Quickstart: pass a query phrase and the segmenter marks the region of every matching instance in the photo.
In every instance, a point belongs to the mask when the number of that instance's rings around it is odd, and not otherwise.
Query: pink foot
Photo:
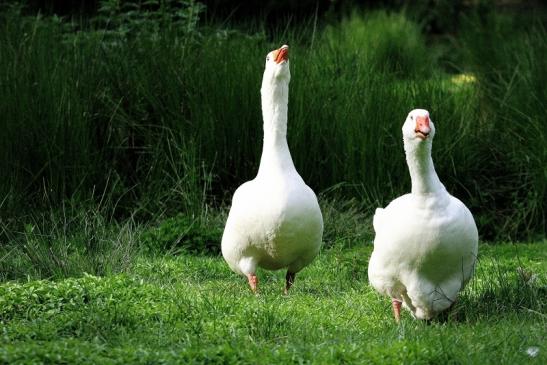
[[[247,274],[248,281],[251,289],[252,290],[254,294],[255,293],[257,292],[258,279],[256,275],[257,274]]]
[[[392,306],[394,314],[395,320],[398,324],[400,321],[400,313],[402,302],[402,301],[392,298]]]

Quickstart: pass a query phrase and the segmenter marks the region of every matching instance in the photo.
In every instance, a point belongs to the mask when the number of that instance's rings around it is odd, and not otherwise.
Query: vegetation
[[[0,364],[71,363],[145,364],[154,363],[314,363],[545,363],[546,229],[547,140],[546,135],[547,33],[540,17],[500,13],[481,6],[459,18],[447,19],[446,33],[434,37],[420,20],[432,16],[437,23],[452,12],[446,1],[433,10],[355,12],[337,20],[331,13],[296,24],[234,24],[203,21],[204,6],[194,0],[102,1],[94,17],[83,20],[27,14],[20,5],[0,5],[0,291]],[[482,238],[498,245],[481,244],[476,274],[449,315],[427,323],[413,321],[406,313],[400,326],[394,325],[389,302],[368,287],[366,271],[373,235],[371,217],[373,210],[410,189],[399,131],[407,113],[418,106],[429,109],[438,130],[433,153],[437,171],[448,189],[472,209]],[[288,135],[292,156],[301,175],[318,193],[325,221],[324,248],[316,261],[299,275],[288,297],[281,294],[285,273],[260,272],[260,295],[255,297],[219,257],[219,243],[233,189],[256,174],[261,149],[262,125],[258,91],[266,52],[285,43],[291,45],[291,82]],[[517,240],[533,243],[500,243]]]
[[[414,19],[402,13],[369,12],[326,23],[316,19],[299,26],[265,31],[261,25],[240,30],[225,24],[198,25],[202,7],[194,1],[167,2],[153,11],[114,1],[103,1],[98,16],[87,22],[73,22],[56,17],[24,17],[18,7],[5,8],[0,15],[0,74],[1,156],[0,206],[2,210],[2,239],[9,240],[37,217],[44,216],[68,203],[109,212],[115,224],[159,222],[180,213],[198,221],[213,208],[222,210],[237,185],[255,175],[261,148],[261,118],[258,92],[265,53],[284,42],[290,44],[292,77],[289,113],[289,142],[295,163],[305,181],[331,201],[355,200],[357,209],[368,217],[376,207],[407,191],[409,184],[400,139],[400,128],[408,111],[418,106],[429,109],[439,131],[434,146],[435,165],[444,184],[474,212],[483,240],[543,238],[545,234],[546,190],[545,76],[546,30],[540,21],[490,12],[468,13],[458,35],[431,40]]]
[[[284,273],[261,272],[260,296],[253,296],[243,278],[239,278],[218,258],[183,255],[176,257],[141,258],[124,274],[101,277],[88,275],[56,281],[32,281],[0,284],[0,364],[61,363],[97,364],[138,364],[161,363],[165,364],[234,363],[242,364],[267,363],[369,363],[386,364],[417,363],[493,364],[546,363],[545,340],[546,250],[539,244],[502,245],[493,246],[482,245],[477,273],[449,316],[428,323],[415,321],[405,311],[400,327],[394,324],[389,299],[378,296],[367,284],[366,269],[371,246],[323,251],[318,259],[299,275],[289,295],[283,296]]]

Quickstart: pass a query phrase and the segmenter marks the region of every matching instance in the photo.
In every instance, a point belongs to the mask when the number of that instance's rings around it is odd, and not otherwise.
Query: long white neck
[[[417,144],[405,140],[404,143],[407,164],[410,172],[412,188],[411,192],[414,194],[431,194],[444,192],[446,191],[443,185],[440,181],[435,171],[431,155],[431,141],[428,141]]]
[[[286,171],[290,169],[295,169],[289,150],[286,137],[287,129],[288,99],[288,82],[281,81],[274,83],[264,81],[261,90],[261,95],[263,119],[263,127],[264,133],[263,148],[258,175],[274,171]]]

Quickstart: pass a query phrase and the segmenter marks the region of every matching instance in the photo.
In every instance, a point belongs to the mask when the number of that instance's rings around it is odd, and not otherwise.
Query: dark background
[[[454,32],[458,28],[460,15],[471,9],[486,11],[493,8],[518,12],[534,12],[545,13],[545,2],[535,0],[531,1],[511,0],[486,1],[460,0],[431,0],[413,1],[391,0],[376,1],[370,0],[276,0],[253,1],[221,0],[204,0],[199,2],[206,6],[205,15],[202,21],[209,21],[213,19],[229,20],[235,22],[248,22],[254,20],[264,21],[273,26],[281,22],[285,23],[289,19],[296,21],[316,16],[326,18],[332,17],[337,18],[359,8],[373,9],[377,8],[388,9],[405,9],[423,22],[425,29],[432,33]],[[7,1],[7,3],[24,3],[26,12],[30,13],[55,14],[63,16],[86,18],[96,15],[101,1],[75,1],[28,0],[30,1]],[[144,3],[144,1],[123,1],[123,3]],[[173,4],[178,2],[171,0],[166,0],[162,2]]]

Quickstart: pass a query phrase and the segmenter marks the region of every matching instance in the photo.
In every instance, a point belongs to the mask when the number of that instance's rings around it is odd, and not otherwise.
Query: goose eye
[[[413,120],[413,116],[411,116],[411,120]]]
[[[268,57],[266,57],[266,61],[269,61],[271,59]]]

